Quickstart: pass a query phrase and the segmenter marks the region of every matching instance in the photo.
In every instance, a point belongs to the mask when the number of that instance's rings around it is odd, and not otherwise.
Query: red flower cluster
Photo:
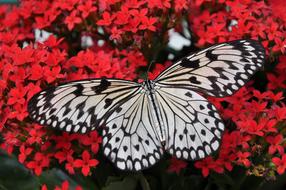
[[[284,1],[280,0],[263,1],[237,0],[230,1],[220,0],[197,0],[193,1],[181,0],[166,0],[162,1],[154,0],[110,0],[106,1],[78,0],[40,0],[24,0],[17,6],[0,5],[0,12],[0,131],[4,141],[0,147],[18,156],[19,161],[38,175],[44,170],[56,166],[61,165],[71,174],[79,172],[86,176],[91,174],[93,169],[100,164],[96,157],[102,138],[95,131],[85,135],[61,133],[57,134],[38,125],[31,123],[27,113],[27,102],[34,94],[47,87],[65,81],[105,76],[133,80],[143,76],[147,71],[141,72],[149,62],[158,61],[160,50],[166,49],[166,45],[168,41],[168,30],[173,29],[183,34],[186,29],[192,32],[195,45],[199,47],[218,42],[250,37],[261,41],[266,49],[269,56],[265,70],[267,83],[262,85],[263,93],[255,89],[251,83],[241,89],[233,96],[220,99],[209,98],[219,110],[226,121],[226,131],[223,137],[221,147],[217,156],[208,157],[195,163],[195,167],[201,170],[204,177],[213,172],[221,173],[226,170],[231,171],[236,164],[248,168],[250,174],[269,176],[276,170],[281,175],[285,170],[285,133],[282,129],[286,122],[286,107],[283,102],[283,95],[280,91],[286,87],[286,58],[285,54],[286,32],[286,14],[282,8]],[[172,159],[169,171],[178,173],[187,166],[186,162]],[[167,61],[163,66],[157,63],[148,77],[153,78],[171,62]],[[35,29],[42,29],[53,34],[46,38],[40,39],[35,35]],[[266,173],[257,174],[256,168],[262,165],[267,168]],[[189,28],[181,28],[183,18],[189,24]],[[59,189],[68,189],[69,183],[65,181]],[[48,188],[44,185],[42,189]]]
[[[108,1],[76,0],[68,1],[58,0],[54,1],[26,0],[21,2],[19,6],[5,5],[0,5],[0,97],[0,131],[4,141],[0,146],[8,152],[16,154],[20,162],[30,169],[34,171],[36,175],[40,175],[42,171],[56,165],[62,165],[70,175],[80,171],[86,176],[91,174],[93,168],[97,166],[99,162],[95,157],[98,151],[101,142],[101,138],[96,131],[85,135],[61,133],[56,135],[53,131],[44,129],[43,127],[33,123],[29,120],[27,110],[27,102],[33,95],[48,86],[57,84],[61,82],[89,78],[96,78],[104,76],[133,80],[138,78],[137,70],[147,65],[147,61],[153,61],[153,46],[158,42],[153,40],[154,31],[163,34],[176,25],[181,16],[176,16],[176,14],[188,8],[186,0],[175,0],[174,5],[170,0],[160,1],[155,0],[139,1]],[[48,37],[44,37],[42,32],[39,39],[35,32],[41,29],[51,33]],[[167,40],[166,35],[159,35],[158,40]],[[63,184],[61,189],[67,189],[67,185]]]

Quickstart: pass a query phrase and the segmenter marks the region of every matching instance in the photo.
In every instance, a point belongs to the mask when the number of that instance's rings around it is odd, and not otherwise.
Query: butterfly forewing
[[[160,84],[175,86],[180,86],[187,89],[191,89],[202,92],[208,95],[218,97],[222,97],[231,95],[244,85],[257,70],[262,67],[264,60],[265,53],[263,48],[259,42],[252,40],[239,40],[215,45],[184,58],[168,68],[157,77],[155,81]]]
[[[139,89],[141,85],[137,83],[122,80],[108,79],[100,79],[77,81],[54,87],[49,88],[33,96],[28,105],[28,111],[33,119],[42,125],[49,126],[69,132],[77,132],[84,133],[94,129],[102,124],[107,116],[111,113],[116,106],[127,97],[132,95]]]
[[[193,91],[178,87],[176,88],[165,86],[160,86],[159,84],[156,94],[157,98],[162,114],[164,123],[166,138],[165,149],[172,155],[176,156],[177,158],[181,158],[189,160],[194,160],[203,158],[215,151],[219,148],[219,144],[222,137],[222,133],[224,130],[224,125],[215,107],[203,97],[197,93]]]
[[[154,128],[154,124],[149,104],[146,93],[138,93],[129,97],[128,100],[119,104],[115,112],[112,113],[108,118],[106,122],[106,126],[103,130],[103,143],[104,153],[111,161],[115,163],[117,167],[123,170],[127,170],[136,171],[148,168],[156,163],[161,157],[163,153],[162,147],[157,134]]]

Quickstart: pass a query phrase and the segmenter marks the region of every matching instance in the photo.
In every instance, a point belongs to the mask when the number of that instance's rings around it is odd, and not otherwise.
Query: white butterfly
[[[165,70],[153,81],[149,80],[139,83],[123,80],[107,78],[76,81],[47,89],[37,94],[30,100],[28,108],[31,118],[43,125],[49,126],[69,132],[77,132],[84,133],[101,127],[103,131],[103,152],[119,169],[137,171],[150,167],[160,160],[163,155],[163,150],[180,159],[193,160],[201,159],[218,150],[224,129],[224,125],[215,107],[195,90],[206,95],[217,97],[222,97],[231,95],[246,83],[253,74],[263,65],[265,53],[259,42],[252,40],[239,40],[212,46],[180,60]]]

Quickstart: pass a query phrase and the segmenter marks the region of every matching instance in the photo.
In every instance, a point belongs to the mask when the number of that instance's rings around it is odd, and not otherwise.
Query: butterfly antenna
[[[151,68],[152,64],[156,63],[155,62],[155,60],[153,59],[148,66],[147,72],[146,75],[146,80],[148,80],[148,74]]]

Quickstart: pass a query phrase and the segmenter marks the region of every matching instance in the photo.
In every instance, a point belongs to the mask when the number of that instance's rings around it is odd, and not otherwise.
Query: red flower
[[[10,105],[18,103],[19,104],[24,104],[26,100],[25,101],[25,96],[27,92],[27,87],[23,87],[21,84],[20,86],[16,86],[18,87],[16,88],[11,89],[10,93],[9,94],[9,98],[7,104]]]
[[[73,11],[70,15],[66,17],[64,23],[67,24],[68,29],[71,30],[74,28],[74,25],[82,22],[82,19],[81,18],[77,16],[77,11]]]
[[[48,190],[47,186],[48,185],[44,184],[41,186],[41,190]]]
[[[45,61],[48,66],[55,66],[60,64],[58,63],[61,63],[66,60],[66,53],[65,51],[61,51],[58,49],[52,49],[52,52],[48,54]],[[59,78],[61,78],[60,76]]]
[[[175,3],[175,8],[176,12],[182,11],[182,9],[187,9],[188,8],[187,3],[189,1],[185,0],[175,0],[174,5]]]
[[[76,167],[74,161],[75,160],[71,157],[68,157],[67,159],[67,163],[65,164],[65,168],[69,173],[70,174],[75,174],[74,168]]]
[[[272,158],[272,162],[276,165],[277,169],[277,172],[281,175],[285,172],[286,166],[286,155],[284,154],[281,159],[277,157]]]
[[[78,159],[74,161],[74,165],[75,167],[82,168],[82,170],[81,170],[84,176],[87,176],[88,175],[90,171],[90,167],[94,167],[98,165],[99,162],[95,159],[90,159],[90,154],[89,152],[85,150],[82,154],[82,160]]]
[[[116,12],[114,15],[115,20],[114,23],[118,25],[124,25],[128,23],[130,17],[130,13],[127,7],[123,6],[121,7],[121,11]]]
[[[109,26],[111,23],[113,19],[110,15],[110,13],[108,12],[104,12],[102,15],[103,17],[104,18],[98,21],[97,22],[98,25],[103,26]]]
[[[27,148],[23,145],[21,145],[20,149],[20,153],[18,157],[19,162],[23,163],[26,159],[28,155],[29,156],[32,152],[34,150],[31,148]]]
[[[111,30],[111,34],[110,38],[116,40],[120,40],[121,39],[121,35],[123,32],[122,31],[117,29],[117,27],[113,27]]]
[[[230,171],[233,169],[233,164],[236,158],[236,155],[233,153],[228,152],[232,150],[226,149],[228,150],[224,150],[222,147],[219,154],[219,159],[218,159],[227,170]]]
[[[72,145],[72,143],[71,142],[76,139],[77,135],[75,134],[71,134],[71,135],[67,133],[64,133],[60,136],[52,136],[51,139],[53,139],[56,143],[56,148],[59,149],[70,149]]]
[[[212,157],[208,156],[210,157],[207,157],[202,160],[195,162],[195,167],[201,169],[202,171],[203,176],[205,177],[209,175],[210,170],[213,170],[219,173],[222,173],[224,170],[223,169],[220,161],[215,162]]]
[[[34,61],[33,55],[34,53],[34,49],[33,49],[29,46],[26,47],[22,49],[20,48],[16,45],[15,45],[10,48],[9,48],[11,52],[11,57],[13,60],[14,65],[22,65],[26,63],[29,63]]]
[[[284,154],[284,148],[281,144],[283,140],[283,137],[280,133],[279,135],[273,136],[268,136],[266,137],[266,141],[270,143],[271,144],[268,150],[269,154],[273,154],[277,151],[278,151],[280,155]]]
[[[243,152],[239,151],[238,153],[237,151],[237,156],[238,160],[236,161],[240,164],[242,164],[247,167],[248,167],[252,164],[251,163],[248,159],[249,156],[251,155],[250,152]]]
[[[241,131],[251,134],[257,135],[259,136],[263,136],[264,134],[262,130],[263,130],[264,125],[260,123],[259,123],[252,119],[250,119],[246,120],[237,122],[238,125],[241,129]]]
[[[278,121],[281,121],[286,119],[286,106],[282,107],[278,107],[274,109],[274,114]]]
[[[259,121],[260,125],[263,125],[264,126],[263,130],[265,133],[270,132],[276,132],[278,131],[276,125],[278,123],[276,119],[263,118],[262,116]]]
[[[21,104],[17,104],[13,105],[13,111],[11,111],[9,112],[9,116],[8,116],[10,119],[15,118],[19,120],[19,121],[23,121],[28,115],[28,113],[26,109],[26,104],[20,105]]]
[[[26,142],[30,145],[35,144],[33,143],[41,144],[42,142],[42,138],[45,133],[45,131],[44,131],[40,128],[41,129],[33,128],[29,131],[29,136]],[[41,127],[40,125],[39,127]]]
[[[102,138],[98,135],[97,131],[94,131],[90,132],[88,136],[84,135],[83,134],[80,138],[82,144],[87,146],[91,146],[91,151],[95,154],[97,153],[99,149],[99,145],[102,141]]]
[[[30,169],[33,169],[36,175],[38,176],[42,173],[42,169],[46,167],[48,167],[50,162],[49,157],[46,157],[48,156],[41,153],[37,152],[34,157],[34,160],[27,163],[27,167]]]
[[[168,169],[169,172],[177,172],[175,173],[179,174],[181,170],[185,168],[187,166],[187,162],[183,161],[184,160],[179,160],[174,157],[172,157],[171,160],[171,162]]]
[[[63,38],[61,38],[57,39],[54,35],[50,35],[48,39],[45,41],[44,42],[45,45],[51,48],[56,47],[65,39]]]
[[[81,14],[84,19],[92,12],[94,12],[98,9],[93,5],[93,1],[89,0],[84,2],[82,3],[84,4],[80,4],[78,7],[78,10],[80,10]]]
[[[56,152],[54,156],[59,160],[59,163],[61,163],[66,160],[72,159],[72,154],[73,156],[74,151],[70,149],[64,149],[61,151]]]
[[[61,187],[56,186],[54,190],[69,190],[69,183],[66,179],[62,184]]]
[[[61,187],[57,186],[56,186],[54,190],[69,190],[70,188],[69,187],[69,183],[66,179],[62,184]],[[75,190],[81,190],[83,189],[79,186],[76,186]]]
[[[32,65],[31,70],[31,74],[29,78],[32,80],[38,80],[42,78],[44,73],[44,72],[43,68],[39,65]]]
[[[286,4],[284,0],[270,0],[269,2],[271,7],[273,11],[272,11],[273,13],[276,17],[281,19],[285,21],[286,23],[286,16],[284,6],[285,8]]]
[[[154,26],[155,22],[156,24],[157,18],[151,17],[153,18],[144,17],[143,19],[142,17],[141,24],[139,27],[140,30],[145,30],[147,29],[152,31],[156,31],[156,27]]]
[[[44,67],[44,74],[46,78],[46,80],[49,84],[50,83],[57,79],[64,78],[64,75],[59,73],[61,72],[61,68],[60,66],[56,66],[51,69],[47,67]]]

